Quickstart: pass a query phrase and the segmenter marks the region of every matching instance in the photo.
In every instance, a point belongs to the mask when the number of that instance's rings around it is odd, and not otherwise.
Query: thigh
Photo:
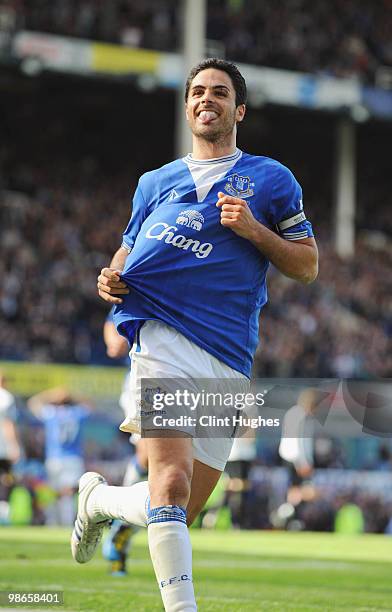
[[[222,471],[213,468],[195,459],[193,467],[193,473],[192,477],[190,498],[187,508],[187,515],[188,525],[192,524],[192,523],[203,508],[214,489],[222,473]]]
[[[156,431],[146,432],[146,437],[141,439],[145,444],[147,452],[149,468],[149,473],[154,475],[161,470],[170,466],[178,467],[184,469],[191,479],[193,466],[193,457],[192,438],[180,434],[176,431],[167,430],[163,431],[158,436]],[[148,433],[151,433],[151,437],[149,437]]]

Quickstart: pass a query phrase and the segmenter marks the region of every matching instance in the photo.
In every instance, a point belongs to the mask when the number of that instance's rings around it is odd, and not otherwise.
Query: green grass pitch
[[[392,609],[392,538],[372,535],[348,536],[329,534],[262,532],[214,532],[191,530],[194,552],[194,580],[200,612],[311,611],[343,611],[367,612]],[[112,578],[107,573],[107,566],[100,553],[87,565],[79,566],[72,561],[69,548],[69,531],[62,529],[0,527],[0,590],[64,590],[64,606],[46,606],[45,609],[59,609],[63,612],[91,610],[99,612],[123,611],[144,612],[162,611],[158,590],[148,556],[145,533],[140,532],[135,538],[129,576],[125,578]]]

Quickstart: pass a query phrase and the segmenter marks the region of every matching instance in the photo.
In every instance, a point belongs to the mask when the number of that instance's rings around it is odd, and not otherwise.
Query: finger
[[[218,198],[219,200],[223,200],[229,202],[238,199],[234,197],[224,193],[225,192],[218,192]]]
[[[220,221],[221,225],[226,226],[235,226],[237,222],[237,219],[235,219],[223,217]]]
[[[222,211],[221,214],[221,218],[225,218],[230,219],[237,220],[239,217],[240,216],[238,212],[234,211]]]
[[[233,211],[238,212],[242,210],[244,208],[240,205],[236,204],[224,203],[222,206],[222,210],[225,211]]]
[[[247,204],[244,200],[231,196],[228,195],[221,192],[218,192],[218,196],[219,198],[216,204],[217,207],[221,206],[225,204],[237,205],[242,207]]]
[[[124,301],[120,298],[115,297],[103,292],[99,291],[99,296],[107,302],[113,304],[122,304],[123,302]]]
[[[243,199],[233,196],[226,194],[222,192],[218,192],[218,196],[219,200],[224,200],[224,201],[229,203],[240,204],[242,205],[246,203]]]
[[[221,206],[225,203],[230,203],[230,200],[231,196],[226,196],[228,195],[222,192],[218,192],[218,200],[216,204],[217,207]]]
[[[128,285],[122,281],[118,281],[110,280],[106,277],[101,274],[100,276],[99,274],[97,281],[103,285],[115,288],[124,288]]]
[[[129,290],[124,289],[120,289],[112,290],[103,286],[98,288],[98,292],[101,292],[107,295],[111,295],[115,296],[120,295],[127,295],[129,294]]]
[[[111,280],[115,281],[119,281],[121,272],[117,270],[114,270],[110,268],[103,268],[101,271],[101,275]]]
[[[102,283],[97,283],[98,290],[103,292],[106,293],[116,295],[125,295],[129,293],[129,288],[113,288],[109,286],[101,284]]]
[[[224,203],[221,207],[222,210],[227,211],[234,211],[236,205],[229,203]]]

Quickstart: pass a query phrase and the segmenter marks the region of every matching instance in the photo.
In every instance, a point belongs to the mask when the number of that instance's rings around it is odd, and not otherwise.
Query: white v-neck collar
[[[202,202],[216,183],[224,177],[231,168],[235,165],[242,155],[242,151],[237,148],[234,154],[227,156],[205,160],[199,160],[193,159],[192,155],[190,154],[183,158],[190,172],[195,185],[198,202]]]

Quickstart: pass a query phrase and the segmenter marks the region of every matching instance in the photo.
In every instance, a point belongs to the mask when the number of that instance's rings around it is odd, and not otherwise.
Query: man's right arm
[[[130,251],[122,246],[121,246],[112,258],[109,268],[103,268],[100,273],[97,280],[98,293],[101,298],[111,304],[121,304],[123,300],[117,296],[129,294],[129,289],[125,283],[120,280],[120,275],[124,267],[126,259]]]

